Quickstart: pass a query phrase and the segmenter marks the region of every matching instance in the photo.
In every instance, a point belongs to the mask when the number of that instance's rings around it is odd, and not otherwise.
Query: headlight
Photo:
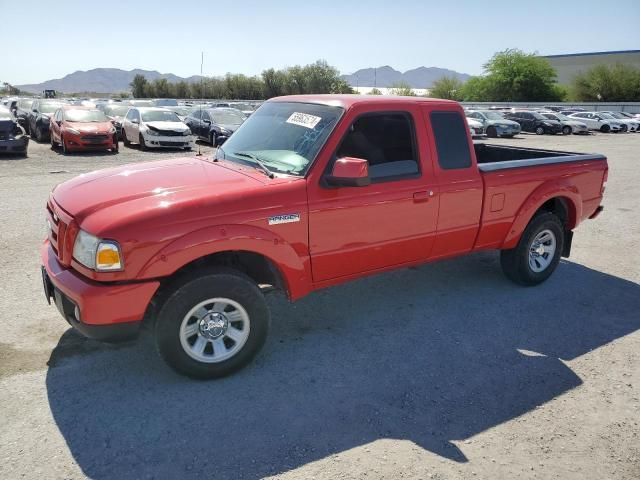
[[[80,230],[76,238],[73,251],[73,255],[74,259],[86,267],[98,271],[113,271],[122,270],[123,266],[123,261],[119,245],[113,241],[102,240],[82,230]]]
[[[147,128],[146,133],[149,135],[154,136],[158,136],[160,135],[159,132],[153,130],[149,128]]]
[[[76,129],[67,127],[65,130],[67,132],[76,135],[80,135],[80,132],[77,130]]]
[[[109,134],[115,134],[116,132],[116,128],[117,127],[113,126],[109,129]]]

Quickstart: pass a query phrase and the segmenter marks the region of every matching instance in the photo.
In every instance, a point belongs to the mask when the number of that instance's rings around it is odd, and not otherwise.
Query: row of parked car
[[[156,106],[156,102],[149,100],[136,100],[125,102],[64,101],[55,99],[17,99],[8,110],[5,106],[7,119],[28,144],[28,134],[38,142],[50,141],[52,148],[61,148],[64,153],[88,149],[118,151],[118,143],[121,139],[126,147],[137,143],[142,149],[166,147],[192,149],[198,139],[216,146],[224,142],[246,119],[253,112],[251,104],[229,103],[202,103],[198,105],[174,105]],[[164,99],[157,102],[161,104],[168,102]]]
[[[484,136],[491,137],[512,137],[522,131],[540,135],[547,134],[588,134],[592,131],[599,131],[603,133],[618,132],[640,132],[640,114],[631,114],[626,112],[606,111],[586,111],[580,108],[564,109],[554,107],[527,109],[504,107],[489,109],[466,109],[466,115],[470,130],[474,137]]]

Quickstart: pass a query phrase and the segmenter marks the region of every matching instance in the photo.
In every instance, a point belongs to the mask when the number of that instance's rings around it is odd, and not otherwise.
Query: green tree
[[[463,98],[463,83],[455,77],[444,76],[435,81],[429,91],[429,96],[433,98],[437,98],[461,101]]]
[[[577,75],[572,82],[572,95],[576,101],[584,101],[635,102],[640,101],[640,69],[624,64],[617,64],[612,66],[606,65],[597,65],[586,71]]]
[[[399,82],[392,85],[390,92],[392,95],[405,96],[416,96],[411,87],[408,83],[404,82]]]
[[[261,75],[263,83],[264,95],[266,98],[270,98],[285,95],[285,91],[286,77],[283,71],[270,68],[271,69],[264,70]]]
[[[369,95],[382,95],[382,93],[379,89],[374,87],[371,91],[368,92]]]
[[[145,98],[145,88],[148,82],[145,76],[137,73],[134,77],[130,85],[133,97],[136,98]]]
[[[463,100],[476,101],[562,101],[564,92],[556,83],[556,72],[546,59],[540,57],[533,53],[526,53],[517,49],[508,49],[497,53],[484,65],[484,75],[469,80],[463,89]]]

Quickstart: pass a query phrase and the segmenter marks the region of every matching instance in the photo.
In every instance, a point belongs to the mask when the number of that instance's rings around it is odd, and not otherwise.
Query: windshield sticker
[[[294,112],[286,121],[288,123],[300,126],[311,129],[314,129],[319,122],[320,122],[322,118],[317,116],[298,112]]]

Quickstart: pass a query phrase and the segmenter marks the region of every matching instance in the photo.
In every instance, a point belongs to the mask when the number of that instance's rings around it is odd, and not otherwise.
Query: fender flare
[[[286,292],[292,300],[300,297],[311,291],[310,272],[310,263],[307,258],[300,257],[292,246],[279,236],[268,230],[249,225],[228,224],[208,227],[191,232],[171,242],[153,256],[140,271],[140,278],[156,278],[169,277],[182,268],[196,260],[213,254],[234,251],[243,251],[262,255],[273,263],[278,270],[285,285]]]
[[[518,212],[502,244],[501,249],[510,249],[516,247],[521,236],[527,226],[535,214],[543,204],[552,199],[559,198],[565,200],[568,211],[567,226],[568,230],[573,230],[578,224],[582,216],[582,202],[580,193],[576,186],[564,179],[558,179],[545,182],[533,191],[525,201]]]

